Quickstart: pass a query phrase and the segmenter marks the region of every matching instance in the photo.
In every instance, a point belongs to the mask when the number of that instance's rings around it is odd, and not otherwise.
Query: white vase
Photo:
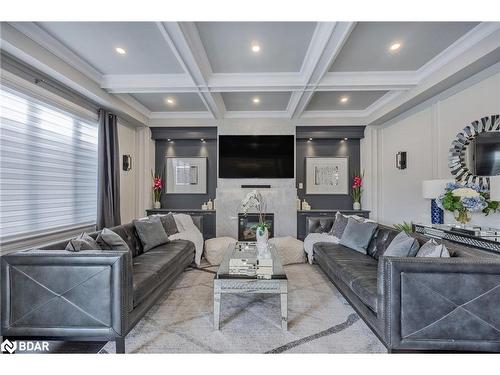
[[[156,209],[160,209],[161,207],[161,202],[159,201],[155,201],[153,205],[154,208]]]
[[[356,210],[361,210],[361,206],[360,202],[354,202],[353,205],[353,209]]]

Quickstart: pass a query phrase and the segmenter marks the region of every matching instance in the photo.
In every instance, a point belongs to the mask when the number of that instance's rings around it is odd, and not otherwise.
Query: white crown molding
[[[171,112],[150,112],[150,119],[206,119],[214,119],[210,112],[194,111],[173,111]]]
[[[404,90],[409,89],[417,85],[419,80],[417,74],[413,71],[374,71],[372,72],[327,72],[318,84],[316,88],[317,91],[342,91],[347,90],[351,91],[366,90]]]
[[[89,78],[98,83],[100,83],[102,79],[102,73],[100,72],[51,35],[34,22],[9,22],[10,25],[59,58],[84,74]]]
[[[466,53],[469,49],[500,29],[500,22],[483,22],[478,25],[460,38],[439,54],[432,59],[415,72],[419,82],[420,81],[431,75],[431,74],[450,63],[461,55]]]
[[[349,117],[363,118],[367,116],[367,110],[330,110],[332,111],[327,110],[323,111],[324,110],[315,110],[313,111],[304,111],[301,116],[301,119],[316,118],[333,118],[340,117],[351,118]]]
[[[151,114],[152,112],[145,106],[129,94],[116,94],[115,96],[133,108],[137,111],[143,114],[146,118],[151,118]]]

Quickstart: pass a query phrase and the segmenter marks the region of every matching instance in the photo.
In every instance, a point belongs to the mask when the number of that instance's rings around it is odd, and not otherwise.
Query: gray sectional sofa
[[[367,250],[367,255],[357,252],[339,244],[327,243],[316,243],[313,248],[315,261],[387,348],[389,352],[405,351],[475,351],[500,352],[500,255],[446,241],[437,241],[445,244],[451,255],[449,258],[387,257],[382,255],[398,231],[380,225]],[[412,234],[422,244],[430,239],[417,234]]]
[[[143,248],[133,223],[110,228],[128,244],[130,251],[115,251],[93,250],[74,252],[63,250],[69,241],[60,241],[40,249],[23,251],[5,255],[1,259],[1,296],[2,300],[1,335],[5,337],[22,337],[67,340],[116,341],[116,352],[122,354],[125,350],[125,337],[156,301],[164,295],[181,274],[194,260],[195,246],[191,241],[174,240],[143,253]],[[193,217],[195,224],[201,224],[199,218]],[[100,232],[94,232],[91,237],[96,238]]]

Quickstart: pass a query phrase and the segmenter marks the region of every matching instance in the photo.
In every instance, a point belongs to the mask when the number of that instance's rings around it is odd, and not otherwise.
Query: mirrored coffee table
[[[221,298],[222,294],[279,294],[281,301],[281,325],[283,330],[287,331],[287,278],[280,260],[274,245],[268,245],[269,253],[269,258],[272,259],[272,269],[270,269],[254,273],[250,270],[247,274],[234,274],[234,259],[243,260],[243,264],[247,259],[250,264],[255,263],[258,269],[262,263],[262,266],[268,265],[270,261],[260,261],[256,259],[257,251],[254,243],[245,243],[239,242],[235,245],[230,245],[222,262],[214,278],[214,328],[218,330],[219,328]],[[233,266],[230,273],[230,260],[233,259],[231,263]]]

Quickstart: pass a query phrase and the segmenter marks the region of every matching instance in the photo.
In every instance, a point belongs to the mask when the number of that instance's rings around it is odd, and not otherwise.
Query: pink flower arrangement
[[[161,192],[163,188],[163,183],[162,178],[160,175],[156,175],[151,171],[153,183],[152,189],[153,189],[154,198],[155,202],[160,202]]]
[[[353,201],[359,203],[361,202],[361,200],[363,179],[364,172],[362,175],[354,175],[353,179],[352,188],[352,193]]]

